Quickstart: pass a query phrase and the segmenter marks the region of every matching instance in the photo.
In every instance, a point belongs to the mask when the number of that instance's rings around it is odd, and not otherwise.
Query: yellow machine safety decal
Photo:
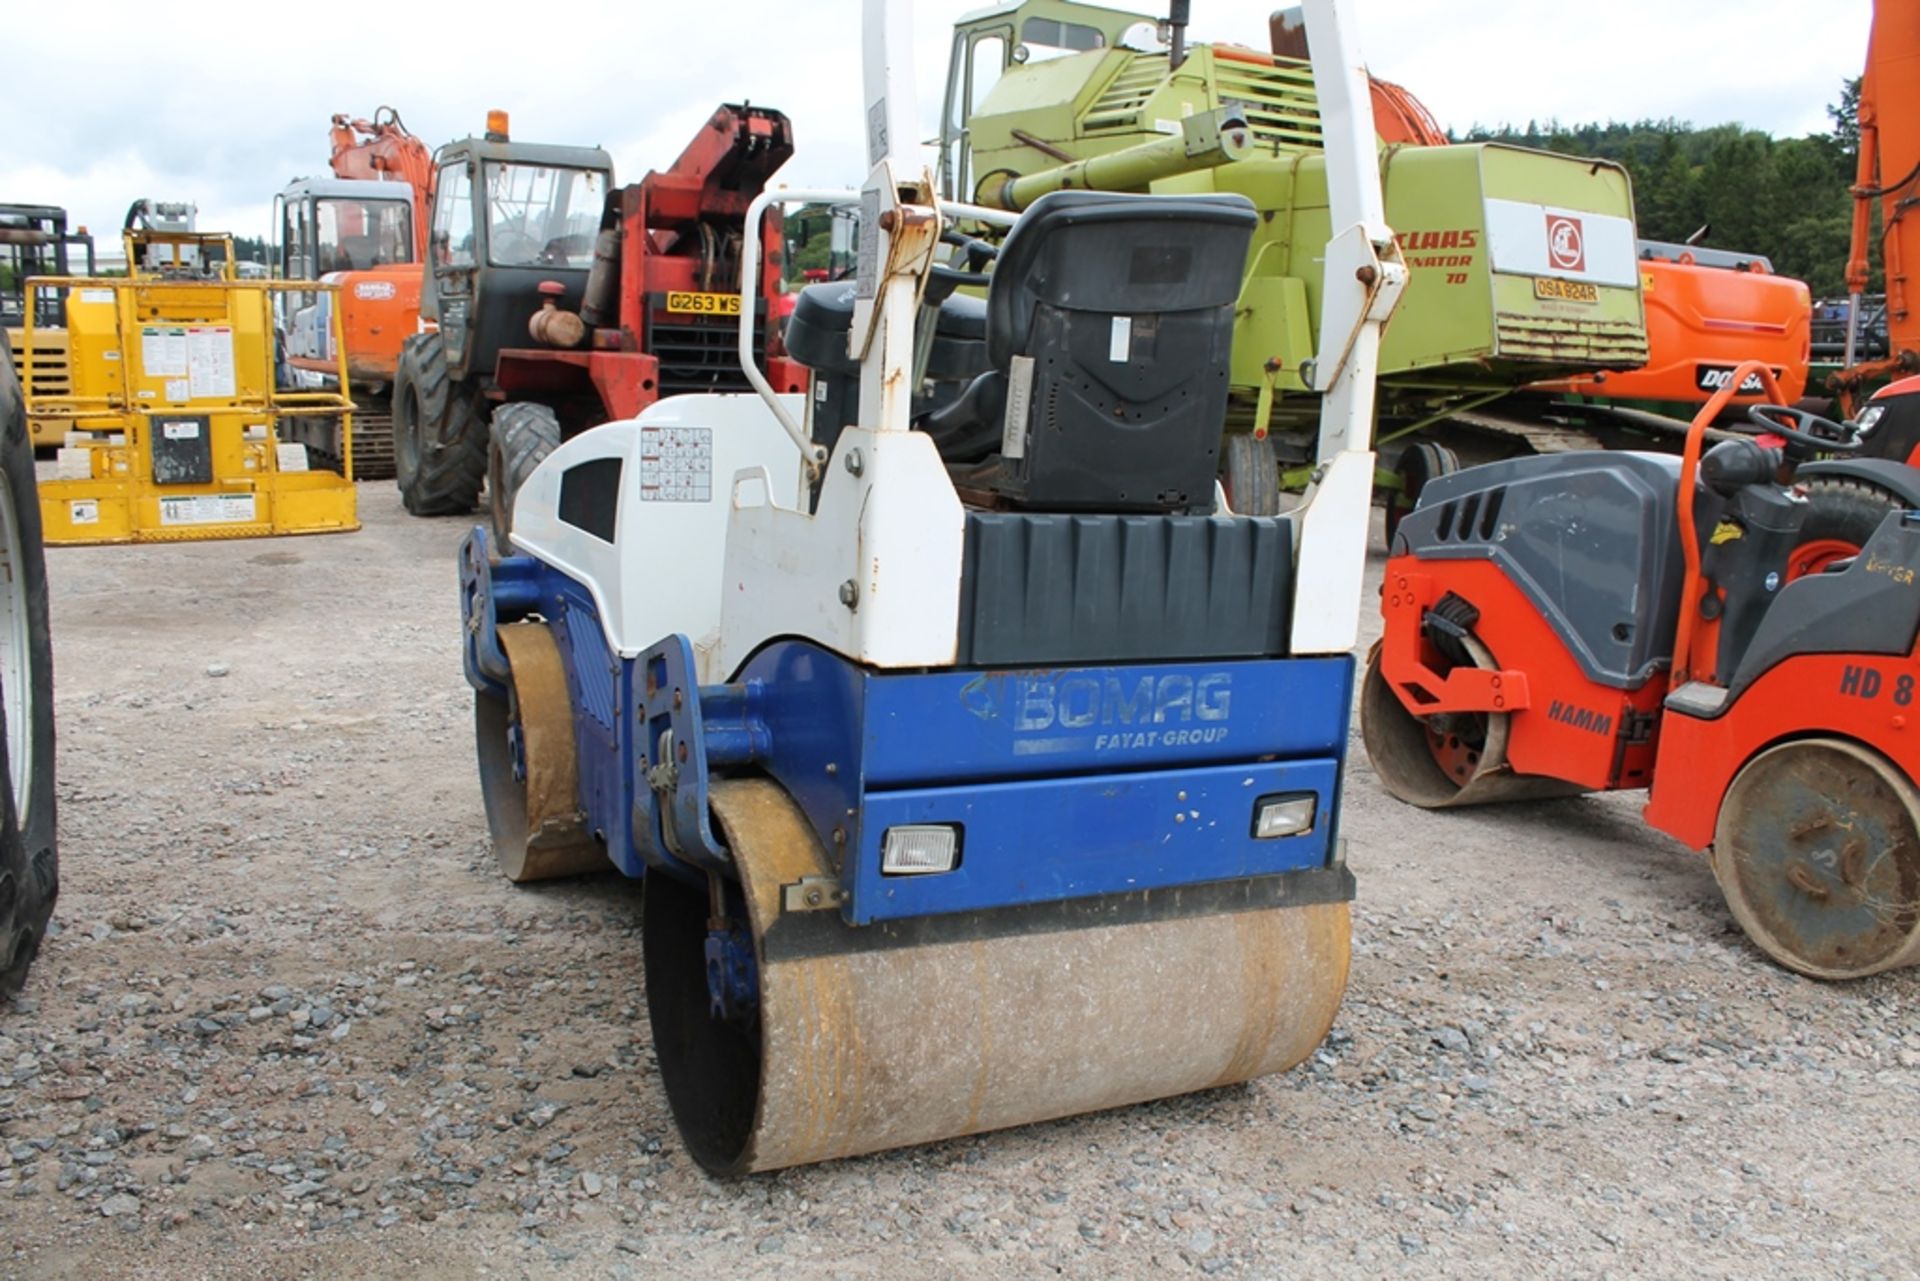
[[[735,294],[707,292],[669,292],[667,296],[666,309],[669,313],[736,316],[740,314],[740,297]]]
[[[1711,544],[1716,546],[1740,539],[1744,536],[1744,529],[1739,525],[1730,521],[1721,521],[1716,526],[1710,537]]]

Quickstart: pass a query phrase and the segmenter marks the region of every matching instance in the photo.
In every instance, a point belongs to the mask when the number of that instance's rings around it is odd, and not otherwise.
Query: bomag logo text
[[[1605,736],[1611,734],[1613,723],[1612,717],[1593,710],[1581,707],[1559,700],[1553,700],[1548,711],[1549,719],[1595,734]]]
[[[1098,749],[1211,743],[1225,740],[1231,707],[1231,674],[1215,673],[1196,677],[1184,674],[1027,677],[1017,679],[1012,698],[1013,729],[1023,734],[1053,730],[1101,730],[1093,744]]]

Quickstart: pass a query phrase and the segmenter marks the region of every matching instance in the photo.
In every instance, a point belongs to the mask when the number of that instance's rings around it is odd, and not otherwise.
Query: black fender
[[[1920,470],[1894,460],[1873,458],[1843,458],[1818,461],[1800,466],[1796,472],[1796,479],[1836,478],[1856,480],[1884,490],[1892,494],[1910,509],[1920,509]]]

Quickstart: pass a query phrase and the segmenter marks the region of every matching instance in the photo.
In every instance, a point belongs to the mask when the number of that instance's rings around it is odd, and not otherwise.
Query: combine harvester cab
[[[757,261],[760,214],[779,200],[861,199],[865,242],[846,350],[860,361],[854,417],[826,448],[758,371],[743,307],[742,359],[762,396],[675,397],[563,443],[530,475],[513,512],[512,554],[496,560],[484,527],[462,546],[462,590],[481,776],[495,854],[515,881],[612,867],[645,880],[643,951],[653,1039],[671,1109],[693,1157],[716,1173],[775,1169],[1169,1096],[1287,1069],[1309,1054],[1331,1026],[1347,981],[1351,893],[1338,822],[1372,468],[1366,441],[1379,333],[1406,279],[1381,211],[1360,59],[1337,25],[1337,0],[1313,0],[1336,168],[1327,330],[1340,336],[1321,357],[1323,480],[1288,517],[1238,517],[1218,504],[1209,460],[1186,448],[1182,471],[1143,486],[1137,464],[1174,439],[1218,432],[1238,279],[1257,216],[1241,199],[1075,195],[1040,203],[1013,228],[987,292],[988,369],[944,414],[997,426],[1002,448],[962,486],[914,408],[923,291],[947,215],[910,159],[912,93],[905,3],[866,0],[866,84],[877,154],[864,192],[764,194],[747,216],[749,258]]]

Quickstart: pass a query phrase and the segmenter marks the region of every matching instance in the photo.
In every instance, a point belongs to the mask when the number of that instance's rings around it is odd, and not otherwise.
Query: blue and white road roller
[[[1235,304],[1257,215],[1245,199],[1059,192],[1012,216],[938,201],[917,153],[905,2],[865,0],[864,85],[871,174],[860,191],[858,279],[804,290],[787,331],[787,349],[813,369],[810,396],[679,396],[570,439],[543,461],[516,496],[510,548],[476,528],[460,550],[465,653],[488,826],[501,869],[516,882],[611,868],[644,881],[642,945],[647,1005],[662,1084],[687,1150],[715,1174],[770,1170],[1151,1100],[1286,1070],[1313,1052],[1331,1026],[1346,986],[1353,879],[1344,861],[1340,812],[1373,465],[1368,436],[1379,334],[1407,279],[1382,210],[1367,85],[1337,0],[1308,3],[1334,222],[1313,385],[1325,397],[1315,482],[1298,509],[1276,518],[1234,515],[1216,483]],[[993,254],[956,230],[995,217],[1012,222]],[[965,371],[948,395],[924,395],[933,368]],[[954,290],[963,257],[985,291]]]

